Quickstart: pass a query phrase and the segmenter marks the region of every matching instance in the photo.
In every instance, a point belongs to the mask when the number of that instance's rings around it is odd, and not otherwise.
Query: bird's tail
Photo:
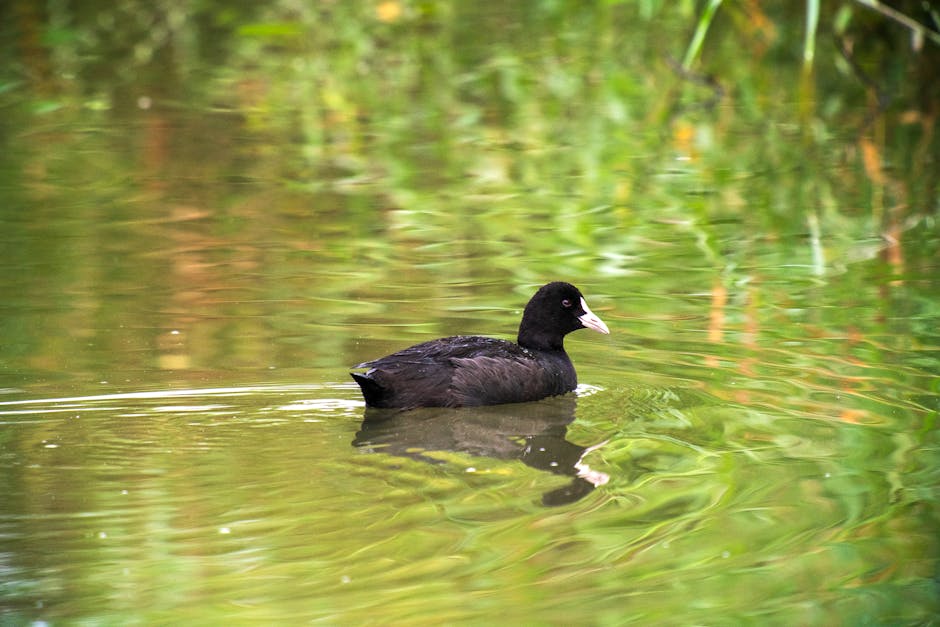
[[[349,373],[359,386],[367,406],[374,407],[380,407],[384,406],[383,400],[386,394],[386,390],[372,377],[367,373]]]

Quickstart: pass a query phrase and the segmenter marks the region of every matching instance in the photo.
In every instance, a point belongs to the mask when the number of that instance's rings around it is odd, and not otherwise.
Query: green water
[[[902,104],[874,115],[863,82],[831,53],[819,52],[809,84],[800,77],[801,13],[770,15],[781,32],[767,50],[732,12],[709,33],[701,69],[718,77],[720,91],[677,71],[695,16],[693,4],[528,2],[483,10],[464,3],[331,3],[207,6],[202,13],[131,3],[85,15],[59,5],[4,25],[0,127],[5,144],[0,169],[0,624],[144,624],[927,625],[940,613],[940,436],[940,279],[937,181],[938,139],[900,74],[919,57],[899,53],[883,77]],[[536,403],[463,410],[422,410],[371,423],[348,367],[421,341],[462,332],[513,338],[525,301],[550,279],[574,282],[612,333],[574,332],[565,343],[579,374],[579,393]],[[45,32],[40,50],[30,50],[30,26]]]

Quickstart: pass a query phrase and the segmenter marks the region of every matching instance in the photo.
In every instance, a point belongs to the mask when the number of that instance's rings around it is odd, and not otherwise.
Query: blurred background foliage
[[[781,150],[801,150],[829,165],[834,187],[852,170],[862,169],[875,184],[898,173],[911,173],[911,190],[889,185],[874,218],[884,220],[884,209],[901,206],[906,216],[936,209],[937,145],[934,129],[940,93],[937,10],[921,0],[892,3],[893,13],[923,27],[919,32],[862,2],[807,3],[614,1],[532,0],[501,4],[425,0],[226,2],[37,2],[13,0],[4,8],[2,92],[8,125],[39,115],[89,115],[153,107],[171,110],[183,104],[230,112],[248,131],[291,151],[288,170],[258,174],[285,178],[303,189],[328,187],[333,191],[378,179],[387,183],[388,202],[421,211],[424,189],[443,195],[465,188],[464,177],[472,177],[483,194],[528,189],[526,202],[564,217],[600,205],[616,205],[620,219],[646,210],[631,206],[632,196],[658,187],[679,154],[697,175],[686,182],[707,196],[690,207],[663,196],[658,210],[667,213],[743,214],[753,204],[767,209],[758,217],[769,224],[790,222],[792,203],[723,197],[719,190],[729,177],[780,177],[788,196],[826,195],[826,190],[798,190],[799,177],[780,170]],[[839,207],[840,212],[865,221],[872,189],[857,189],[857,205]],[[833,135],[854,137],[841,154],[816,155]],[[486,199],[457,197],[451,215],[465,215],[467,203],[485,211]],[[763,129],[759,137],[729,138],[742,123]],[[525,152],[524,167],[515,167],[514,153]],[[801,142],[774,141],[781,135],[800,137]]]
[[[849,261],[881,255],[897,273],[930,273],[937,255],[939,56],[937,9],[922,1],[760,2],[526,0],[508,3],[399,0],[230,2],[10,0],[0,10],[0,128],[7,146],[0,165],[8,260],[24,268],[40,268],[29,281],[8,277],[0,287],[26,301],[70,286],[89,297],[107,278],[163,287],[175,312],[192,311],[226,293],[231,316],[262,315],[259,301],[296,298],[313,262],[326,269],[315,287],[368,316],[357,301],[380,278],[410,285],[538,283],[547,274],[630,276],[679,233],[696,244],[717,278],[699,278],[704,285],[750,281],[749,269],[798,265],[814,277],[837,271]],[[656,270],[660,286],[688,285],[687,271],[674,266],[672,274]],[[757,259],[754,243],[780,240],[773,259]],[[25,241],[38,235],[48,243],[40,256]],[[131,265],[122,260],[142,250],[156,256]],[[120,327],[120,311],[107,310],[109,328]],[[63,308],[76,302],[75,294],[63,296]]]
[[[927,1],[519,0],[511,3],[426,0],[5,0],[0,7],[0,387],[5,402],[3,492],[11,494],[0,550],[0,598],[22,609],[23,622],[133,620],[170,624],[253,604],[262,615],[372,621],[392,604],[391,622],[407,622],[432,605],[438,623],[500,615],[576,623],[592,608],[599,622],[620,623],[631,603],[639,621],[703,622],[703,608],[736,609],[744,622],[783,613],[790,623],[914,622],[936,614],[936,425],[940,354],[938,189],[940,81],[937,9]],[[614,477],[598,500],[548,518],[530,508],[531,477],[493,461],[495,472],[467,473],[456,463],[427,471],[349,452],[362,407],[345,367],[431,337],[463,332],[511,336],[533,285],[557,276],[577,282],[614,334],[569,342],[582,381],[598,392],[580,401],[571,442],[606,444],[593,455]],[[230,520],[258,521],[257,532],[229,530]],[[96,506],[119,532],[105,538]],[[245,401],[221,400],[209,388],[226,389]],[[349,534],[351,520],[374,522]],[[486,582],[468,598],[467,581]]]

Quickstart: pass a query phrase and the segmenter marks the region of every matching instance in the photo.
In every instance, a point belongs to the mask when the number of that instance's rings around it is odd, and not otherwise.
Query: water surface
[[[402,624],[931,624],[940,610],[937,417],[940,380],[940,294],[935,186],[936,141],[906,116],[884,110],[875,127],[855,77],[823,62],[809,93],[794,59],[741,55],[733,41],[707,48],[725,91],[718,94],[675,72],[669,42],[688,36],[688,9],[655,18],[625,2],[566,14],[565,3],[535,3],[533,12],[410,9],[396,3],[287,7],[275,3],[266,11],[230,9],[210,25],[187,13],[138,32],[134,55],[102,49],[107,14],[92,22],[53,12],[55,85],[5,81],[3,127],[12,138],[0,166],[0,622],[15,624],[186,624],[247,623]],[[524,304],[538,286],[553,279],[577,283],[612,335],[575,332],[565,342],[579,373],[578,394],[521,405],[383,415],[367,412],[347,367],[421,341],[462,332],[513,338]],[[773,85],[759,71],[775,62]]]

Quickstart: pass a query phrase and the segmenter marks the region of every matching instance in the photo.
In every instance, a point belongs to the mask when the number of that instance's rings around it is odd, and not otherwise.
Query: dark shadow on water
[[[556,506],[576,502],[610,479],[607,475],[590,469],[582,460],[586,454],[604,444],[587,447],[566,441],[567,426],[575,419],[576,399],[572,394],[537,402],[472,408],[424,408],[408,411],[367,409],[363,423],[352,444],[361,449],[432,463],[446,463],[425,454],[434,451],[451,451],[504,460],[518,460],[533,468],[573,478],[569,484],[541,495],[545,506]]]

